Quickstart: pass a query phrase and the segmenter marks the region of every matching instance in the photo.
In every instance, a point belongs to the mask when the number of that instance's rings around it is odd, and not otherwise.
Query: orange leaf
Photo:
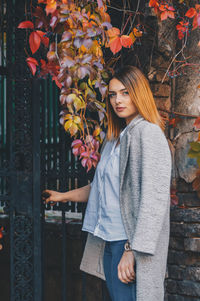
[[[55,0],[48,0],[48,3],[45,10],[46,10],[46,11],[47,16],[50,12],[51,14],[54,13],[57,7],[57,4]]]
[[[113,41],[109,43],[110,49],[113,53],[114,54],[115,54],[121,50],[122,46],[120,37],[117,36],[117,37],[112,40]]]
[[[134,28],[133,31],[134,36],[137,37],[141,37],[142,35],[142,31],[141,31],[136,28]]]
[[[30,48],[33,54],[39,49],[41,41],[41,37],[40,36],[37,32],[32,32],[29,37],[29,40]]]
[[[185,16],[190,17],[188,18],[193,18],[197,13],[195,9],[194,8],[190,8],[186,13]]]
[[[118,28],[114,27],[110,28],[108,31],[107,29],[107,33],[109,37],[109,38],[113,38],[119,35],[120,34],[120,30]]]
[[[38,66],[39,65],[36,59],[31,57],[28,57],[26,60],[27,63],[30,69],[32,74],[35,75],[36,71],[36,66]]]
[[[122,35],[120,39],[121,41],[122,46],[128,48],[130,48],[133,43],[132,39],[130,39],[132,38],[126,35]]]
[[[34,24],[30,21],[23,21],[25,22],[21,22],[18,26],[18,28],[24,29],[25,28],[35,29],[34,28]]]
[[[104,7],[100,7],[102,8],[98,9],[100,14],[103,21],[104,22],[109,22],[110,24],[111,20],[109,14],[105,12],[105,8]]]

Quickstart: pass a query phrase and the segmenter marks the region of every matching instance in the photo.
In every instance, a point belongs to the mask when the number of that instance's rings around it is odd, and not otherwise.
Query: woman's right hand
[[[50,203],[50,205],[54,205],[58,202],[66,202],[65,197],[64,199],[64,195],[63,193],[52,190],[44,190],[42,193],[42,199],[45,200],[46,203]]]

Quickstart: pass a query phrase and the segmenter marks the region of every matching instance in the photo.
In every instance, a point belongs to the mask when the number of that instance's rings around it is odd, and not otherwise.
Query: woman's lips
[[[126,108],[124,107],[116,107],[116,111],[121,112]]]

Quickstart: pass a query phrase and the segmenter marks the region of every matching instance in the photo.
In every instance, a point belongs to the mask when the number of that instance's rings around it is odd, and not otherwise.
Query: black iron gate
[[[46,251],[44,246],[45,226],[45,212],[52,209],[48,206],[44,206],[41,199],[41,191],[46,188],[65,191],[88,183],[88,176],[72,155],[70,147],[71,141],[66,135],[62,127],[59,123],[59,101],[57,88],[52,83],[50,79],[45,80],[33,79],[26,65],[24,49],[27,37],[25,31],[17,29],[18,24],[24,19],[30,4],[28,0],[0,0],[0,111],[0,203],[7,220],[5,231],[10,242],[9,253],[10,278],[9,301],[39,301],[46,300],[44,293],[44,270]],[[62,239],[61,272],[61,282],[62,300],[66,300],[67,281],[66,275],[66,212],[82,213],[82,205],[68,203],[54,206],[53,210],[61,213],[61,226],[60,231]],[[86,300],[85,291],[83,286],[82,295],[82,300]],[[0,214],[0,225],[4,222]]]

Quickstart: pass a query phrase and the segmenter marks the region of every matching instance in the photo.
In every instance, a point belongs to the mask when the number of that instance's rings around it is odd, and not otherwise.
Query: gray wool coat
[[[164,301],[164,282],[166,269],[169,239],[170,217],[170,192],[172,161],[171,154],[166,137],[158,125],[151,123],[146,120],[139,114],[132,120],[128,129],[120,142],[120,206],[123,224],[136,260],[136,301]],[[101,278],[105,280],[102,261],[105,243],[102,239],[89,234],[87,240],[80,268],[83,271]]]

